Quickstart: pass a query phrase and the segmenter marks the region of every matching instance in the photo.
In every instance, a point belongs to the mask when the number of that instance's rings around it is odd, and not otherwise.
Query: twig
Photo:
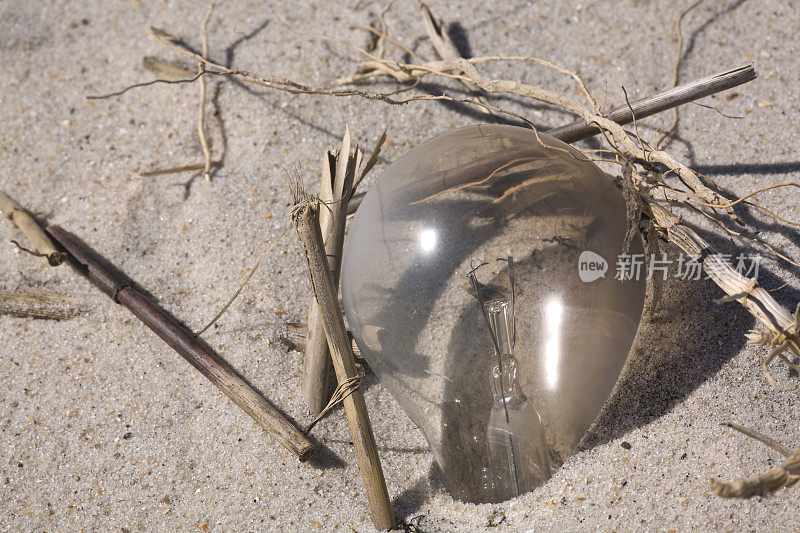
[[[393,98],[398,91],[387,93],[365,91],[354,89],[326,88],[299,83],[283,77],[266,77],[240,68],[228,68],[205,59],[201,55],[182,48],[176,44],[180,40],[163,30],[151,27],[148,32],[150,36],[176,52],[206,64],[205,75],[228,76],[249,83],[292,94],[308,94],[338,97],[359,97],[371,100],[375,100],[394,105],[403,105],[416,101],[446,101],[468,104],[483,108],[487,108],[519,119],[532,126],[529,120],[519,114],[469,98],[457,98],[447,95],[438,95],[416,94],[403,98]],[[168,80],[155,80],[151,83],[163,82],[168,83],[175,83]],[[112,95],[105,95],[96,98],[104,98]]]
[[[739,424],[731,422],[724,422],[719,425],[731,428],[749,437],[759,441],[786,457],[790,457],[793,453],[790,449],[783,445],[778,441],[755,430],[747,428]]]
[[[58,266],[65,260],[65,254],[57,250],[53,242],[44,232],[34,218],[17,203],[4,192],[0,190],[0,211],[15,225],[16,225],[35,247],[37,253],[45,256],[51,266]]]
[[[129,310],[215,385],[301,461],[305,461],[314,451],[314,446],[306,436],[249,384],[223,359],[209,346],[176,319],[137,288],[135,284],[108,262],[74,236],[58,226],[48,226],[47,231],[72,257],[77,270],[116,302],[124,306]]]
[[[754,80],[757,76],[754,65],[749,64],[740,67],[695,80],[666,90],[649,97],[640,99],[616,108],[605,116],[620,125],[631,123],[634,117],[638,120],[652,115],[748,82]],[[589,125],[582,119],[547,131],[545,132],[570,144],[571,143],[597,134],[601,131],[594,125]]]
[[[211,156],[205,130],[206,87],[206,81],[203,75],[205,70],[205,63],[201,61],[198,65],[199,87],[200,87],[199,96],[198,123],[198,133],[202,150],[204,155],[204,175],[206,180],[210,182]],[[208,34],[207,27],[216,2],[215,0],[210,3],[206,12],[201,22],[201,52],[203,60],[208,57]]]
[[[614,109],[606,117],[621,125],[630,124],[635,116],[637,120],[721,91],[729,89],[753,80],[757,77],[754,66],[750,64],[693,81],[632,102]],[[602,131],[594,125],[589,125],[583,120],[579,120],[545,131],[549,135],[568,143],[574,143],[598,134]],[[365,194],[358,193],[353,196],[348,207],[348,215],[355,213]],[[728,202],[722,205],[730,207],[736,204]]]
[[[134,84],[115,92],[97,95],[87,95],[86,100],[100,100],[120,96],[133,89],[145,87],[156,84],[177,84],[192,83],[197,80],[202,78],[207,74],[213,74],[208,72],[202,72],[183,79],[157,79]]]
[[[565,95],[511,79],[493,79],[483,75],[477,70],[476,65],[491,61],[524,60],[539,62],[562,73],[566,73],[577,79],[586,94],[585,87],[576,75],[556,65],[534,58],[506,57],[502,56],[429,62],[425,64],[406,64],[388,60],[383,60],[370,56],[372,62],[381,66],[383,72],[394,76],[399,80],[418,80],[427,74],[449,79],[470,81],[488,94],[510,94],[543,102],[574,113],[580,117],[586,125],[593,125],[604,132],[616,150],[634,154],[641,150],[623,127],[608,117],[601,115],[596,109],[596,105],[592,104],[594,111],[580,104],[573,99]],[[667,152],[658,150],[649,150],[646,163],[663,165],[676,174],[697,199],[716,206],[727,203],[723,196],[710,188],[686,165]],[[735,221],[742,223],[731,207],[726,212]]]
[[[711,489],[716,495],[727,498],[747,498],[758,495],[763,496],[782,487],[790,487],[800,480],[800,449],[793,454],[790,450],[773,439],[758,432],[733,423],[723,423],[722,425],[730,427],[741,432],[747,436],[763,443],[784,455],[789,460],[761,475],[745,479],[739,479],[730,483],[725,483],[714,480],[710,481]]]
[[[680,67],[683,57],[683,37],[681,25],[683,20],[686,15],[700,5],[705,0],[697,0],[681,12],[675,23],[675,31],[677,36],[676,55],[675,61],[673,66],[672,81],[672,86],[677,86],[679,81]],[[677,128],[679,120],[679,116],[677,107],[672,109],[672,122],[670,126],[655,143],[655,148],[658,149],[666,138],[670,138]]]
[[[598,113],[589,94],[594,112],[564,95],[513,80],[488,78],[479,73],[475,65],[490,61],[520,60],[535,61],[577,78],[585,94],[585,87],[578,76],[555,65],[535,58],[503,57],[472,58],[468,60],[461,58],[431,62],[423,65],[409,65],[380,58],[361,50],[375,65],[379,65],[384,73],[395,75],[398,79],[417,80],[426,75],[433,75],[470,82],[485,92],[491,94],[511,94],[540,101],[574,113],[580,117],[586,125],[608,132],[616,145],[627,152],[634,153],[640,149],[623,128],[613,120]],[[397,105],[419,100],[436,100],[459,101],[485,107],[487,105],[473,99],[456,99],[447,95],[428,95],[414,94],[403,99],[392,98],[389,94],[350,89],[332,89],[309,86],[282,77],[264,77],[242,69],[225,67],[211,62],[200,55],[182,48],[176,44],[177,39],[162,30],[150,28],[150,36],[179,53],[195,59],[214,69],[213,74],[233,77],[251,83],[294,94],[315,94],[342,97],[356,96]],[[652,150],[648,152],[648,163],[660,163],[676,174],[698,200],[717,206],[727,204],[726,199],[722,195],[706,186],[696,173],[670,154],[664,151]],[[727,212],[732,219],[740,222],[732,208],[726,208]],[[519,116],[506,110],[492,108],[507,114]],[[743,69],[753,69],[751,64]]]
[[[340,310],[318,221],[320,207],[318,200],[308,200],[299,183],[294,183],[293,192],[294,204],[293,218],[298,236],[304,247],[311,283],[318,302],[337,378],[342,383],[358,375]],[[373,523],[376,529],[387,530],[394,526],[394,518],[363,394],[359,388],[344,398],[344,407],[349,423],[357,458],[369,504]]]

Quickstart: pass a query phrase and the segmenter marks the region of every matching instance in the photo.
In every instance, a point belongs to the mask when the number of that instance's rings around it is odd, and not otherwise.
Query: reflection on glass
[[[418,240],[420,248],[423,252],[430,252],[434,249],[436,245],[437,239],[436,231],[430,228],[426,228],[420,231]]]
[[[388,167],[363,200],[350,229],[343,256],[342,295],[349,325],[365,359],[391,394],[426,435],[448,490],[454,498],[472,502],[496,502],[527,492],[544,482],[567,458],[596,417],[619,375],[637,328],[643,304],[644,280],[618,281],[612,275],[583,283],[578,274],[579,256],[587,249],[615,265],[626,232],[625,203],[611,181],[594,165],[569,146],[543,134],[512,126],[468,126],[444,134],[416,147]],[[641,253],[641,242],[636,240],[629,253]]]
[[[558,298],[552,298],[545,304],[544,316],[545,354],[544,353],[545,374],[547,383],[550,388],[555,388],[558,383],[559,361],[561,356],[560,351],[560,342],[562,315],[564,310],[563,305]]]

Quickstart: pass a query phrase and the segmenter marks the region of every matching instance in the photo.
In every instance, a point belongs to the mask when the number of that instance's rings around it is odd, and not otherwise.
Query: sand
[[[139,172],[201,161],[195,128],[197,86],[156,85],[97,102],[84,98],[153,78],[141,65],[144,55],[173,56],[144,34],[150,24],[169,29],[197,48],[204,2],[156,1],[38,3],[12,0],[0,3],[0,154],[0,187],[35,213],[76,233],[142,285],[179,318],[196,329],[213,317],[269,242],[277,238],[287,224],[290,200],[284,167],[296,166],[311,189],[317,186],[322,152],[339,140],[347,123],[362,145],[370,145],[387,126],[390,140],[373,180],[389,162],[434,133],[483,120],[474,112],[432,103],[396,107],[349,98],[297,97],[220,80],[208,83],[219,113],[208,109],[213,153],[224,162],[211,183],[188,174],[144,177]],[[7,243],[21,234],[0,223],[0,290],[46,289],[68,296],[83,312],[70,320],[56,321],[0,316],[0,528],[6,530],[372,530],[345,419],[340,409],[314,429],[322,449],[312,463],[300,464],[223,395],[134,318],[67,267],[51,268]],[[775,364],[778,391],[770,390],[758,363],[766,348],[746,346],[743,335],[755,322],[737,304],[713,305],[722,292],[709,282],[668,280],[659,310],[647,314],[617,392],[586,441],[543,488],[502,504],[477,506],[453,500],[442,487],[423,436],[373,376],[364,387],[396,516],[426,531],[480,531],[499,521],[501,530],[797,530],[800,519],[795,488],[751,500],[722,500],[709,493],[708,479],[751,475],[782,460],[776,452],[718,425],[729,419],[763,431],[792,447],[799,446],[798,376]],[[797,8],[780,2],[713,2],[705,3],[684,21],[686,54],[680,78],[687,80],[756,60],[759,80],[703,102],[736,119],[697,105],[684,106],[675,153],[735,195],[800,177]],[[634,99],[670,85],[675,43],[671,33],[676,14],[668,2],[549,3],[432,2],[431,8],[467,39],[473,55],[533,54],[579,70],[600,101],[608,106],[622,103],[621,84]],[[323,85],[352,72],[352,50],[311,36],[326,35],[363,44],[367,37],[348,25],[367,23],[382,7],[373,3],[265,3],[229,0],[218,7],[209,27],[211,57],[267,74]],[[309,288],[295,235],[289,232],[207,340],[273,402],[301,424],[310,420],[300,395],[301,355],[279,342],[288,321],[304,320]],[[760,278],[788,308],[800,300],[800,277],[789,263],[764,260]],[[752,208],[746,215],[763,239],[791,257],[800,257],[797,231]],[[486,68],[490,75],[518,78],[576,95],[570,80],[544,69],[516,64]],[[388,15],[392,34],[408,43],[423,34],[414,3],[401,1]],[[780,188],[758,195],[759,203],[796,221],[800,212],[800,191]],[[545,128],[568,121],[565,114],[505,99],[500,101]],[[706,237],[738,254],[709,223],[692,220]],[[653,127],[668,123],[666,114],[649,122]],[[428,44],[420,42],[418,52],[432,58]]]

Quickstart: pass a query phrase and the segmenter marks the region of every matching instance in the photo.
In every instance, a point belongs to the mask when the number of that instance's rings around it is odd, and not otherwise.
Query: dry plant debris
[[[754,496],[764,496],[781,487],[790,487],[800,480],[800,449],[794,453],[773,439],[758,432],[733,423],[723,423],[722,425],[730,427],[774,449],[786,457],[787,461],[761,475],[745,479],[740,479],[730,483],[725,483],[714,480],[710,481],[711,490],[719,496],[727,498],[748,498]]]
[[[426,61],[389,35],[384,10],[375,26],[363,28],[374,37],[367,49],[344,42],[362,58],[355,75],[339,78],[337,87],[321,87],[304,84],[281,76],[266,76],[238,68],[228,68],[210,61],[205,57],[180,46],[180,40],[163,30],[151,28],[149,35],[165,46],[204,65],[204,69],[196,77],[171,82],[192,82],[209,75],[229,77],[293,95],[305,94],[363,98],[393,105],[402,105],[416,101],[448,101],[468,104],[495,113],[516,117],[533,126],[525,117],[489,103],[486,95],[509,95],[546,104],[572,113],[586,124],[599,129],[608,146],[590,160],[619,165],[624,171],[615,180],[628,201],[631,228],[641,215],[652,232],[697,257],[710,277],[729,297],[742,305],[766,327],[767,332],[751,332],[747,336],[750,343],[769,345],[773,350],[763,363],[767,382],[776,386],[765,365],[776,357],[793,369],[798,367],[791,359],[800,357],[800,324],[797,317],[784,308],[754,279],[743,276],[734,270],[725,255],[720,253],[682,222],[682,210],[695,213],[713,222],[732,239],[744,239],[764,247],[768,253],[796,266],[800,265],[758,238],[737,215],[735,207],[741,203],[760,209],[785,224],[800,226],[800,222],[784,218],[748,199],[766,190],[785,187],[800,187],[798,183],[786,183],[760,189],[733,200],[726,198],[712,181],[694,171],[672,154],[658,148],[674,129],[672,125],[662,138],[649,142],[642,139],[635,118],[632,132],[608,117],[599,107],[591,93],[578,75],[549,61],[534,57],[505,55],[465,58],[456,56],[427,6],[421,5],[422,21],[440,59]],[[480,66],[493,62],[537,64],[571,77],[588,103],[583,104],[563,94],[513,79],[495,79],[482,74]],[[413,91],[426,78],[457,81],[480,95],[472,97],[422,94]],[[370,91],[351,86],[387,77],[403,85],[399,89],[389,92]],[[681,14],[677,22],[679,48],[674,73],[676,82],[682,52],[681,19],[700,2],[696,2]],[[747,496],[751,492],[746,481],[731,484],[724,495]],[[386,52],[389,44],[411,56],[411,63],[388,58]],[[796,457],[787,462],[786,476],[795,475]],[[767,483],[759,486],[768,491],[784,484]]]
[[[0,290],[0,314],[6,314],[21,317],[30,317],[57,320],[65,320],[73,317],[85,311],[82,307],[74,304],[70,298],[55,292],[44,289],[16,290],[14,291]]]

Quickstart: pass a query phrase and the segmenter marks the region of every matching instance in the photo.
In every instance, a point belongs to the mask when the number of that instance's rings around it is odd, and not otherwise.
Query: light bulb
[[[597,415],[615,384],[636,333],[643,306],[645,279],[615,279],[614,273],[627,229],[625,203],[608,177],[582,154],[552,137],[514,126],[482,125],[455,129],[421,144],[390,165],[365,196],[350,229],[343,256],[342,293],[348,322],[361,352],[383,384],[423,432],[440,467],[446,487],[455,498],[471,502],[498,502],[529,491],[546,481],[573,450]],[[642,243],[636,238],[628,254],[642,254]]]

